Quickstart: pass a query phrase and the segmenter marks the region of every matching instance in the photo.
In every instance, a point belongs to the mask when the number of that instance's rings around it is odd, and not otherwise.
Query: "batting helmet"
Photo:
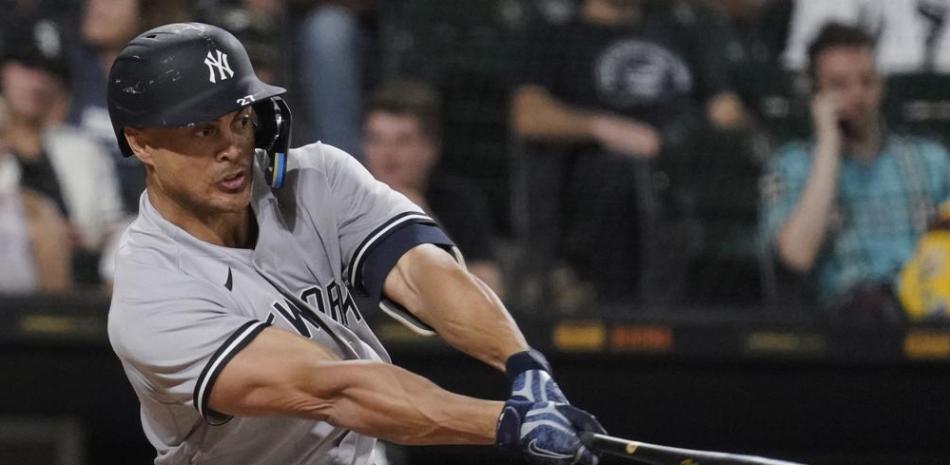
[[[129,42],[117,57],[109,73],[108,90],[108,109],[120,148],[125,157],[133,154],[124,134],[125,127],[178,127],[212,120],[249,105],[253,106],[256,116],[255,142],[257,155],[261,158],[271,187],[281,187],[290,137],[291,114],[288,106],[280,96],[286,89],[264,83],[256,76],[244,47],[232,34],[218,27],[199,23],[176,23],[162,26],[143,33]]]

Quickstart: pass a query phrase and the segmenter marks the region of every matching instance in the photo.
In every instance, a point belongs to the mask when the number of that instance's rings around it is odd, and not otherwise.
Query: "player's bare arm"
[[[209,406],[216,411],[233,416],[283,415],[315,419],[364,434],[403,444],[491,444],[495,439],[495,428],[503,403],[476,399],[448,392],[422,377],[396,366],[380,362],[366,361],[341,361],[321,346],[294,334],[275,328],[268,328],[263,331],[226,366],[212,389]]]
[[[404,253],[387,277],[384,286],[385,295],[400,304],[434,329],[450,345],[500,370],[504,370],[506,361],[513,354],[528,350],[528,345],[514,321],[501,302],[491,289],[470,273],[445,250],[430,244],[422,244]]]

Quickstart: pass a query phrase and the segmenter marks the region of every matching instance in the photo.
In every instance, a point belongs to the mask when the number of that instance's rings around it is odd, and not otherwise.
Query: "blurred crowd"
[[[223,26],[243,41],[260,78],[290,88],[296,145],[318,140],[340,147],[364,163],[372,173],[432,214],[459,246],[470,269],[516,309],[535,312],[652,311],[691,308],[808,313],[834,319],[885,321],[944,319],[950,315],[950,157],[943,143],[950,135],[950,0],[0,0],[0,289],[2,294],[59,293],[85,289],[110,291],[112,257],[124,227],[135,217],[145,182],[140,163],[120,155],[106,107],[106,76],[116,54],[133,36],[165,22],[197,20]]]

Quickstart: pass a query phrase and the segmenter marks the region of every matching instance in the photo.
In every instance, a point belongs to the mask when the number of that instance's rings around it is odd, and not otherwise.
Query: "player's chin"
[[[216,189],[210,197],[215,209],[222,211],[237,212],[247,208],[251,200],[251,190],[249,184],[242,189],[235,191],[228,191]]]

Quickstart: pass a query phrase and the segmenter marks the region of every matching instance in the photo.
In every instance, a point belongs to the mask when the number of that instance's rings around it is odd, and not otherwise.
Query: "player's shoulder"
[[[149,224],[148,219],[140,215],[124,232],[117,247],[115,257],[115,273],[108,319],[111,334],[111,328],[127,328],[141,325],[148,321],[153,321],[161,315],[172,316],[181,311],[181,302],[198,300],[210,305],[215,302],[222,302],[228,299],[225,286],[213,286],[187,265],[188,251],[171,236]]]
[[[158,224],[148,213],[141,211],[138,216],[123,233],[116,248],[114,295],[140,295],[162,291],[167,297],[181,289],[182,282],[190,280],[182,266],[182,259],[190,252],[177,236],[175,231]]]
[[[355,160],[350,154],[336,147],[318,141],[302,146],[290,149],[288,156],[287,169],[290,172],[297,170],[302,171],[313,170],[323,172],[339,168],[339,165],[348,163]]]

